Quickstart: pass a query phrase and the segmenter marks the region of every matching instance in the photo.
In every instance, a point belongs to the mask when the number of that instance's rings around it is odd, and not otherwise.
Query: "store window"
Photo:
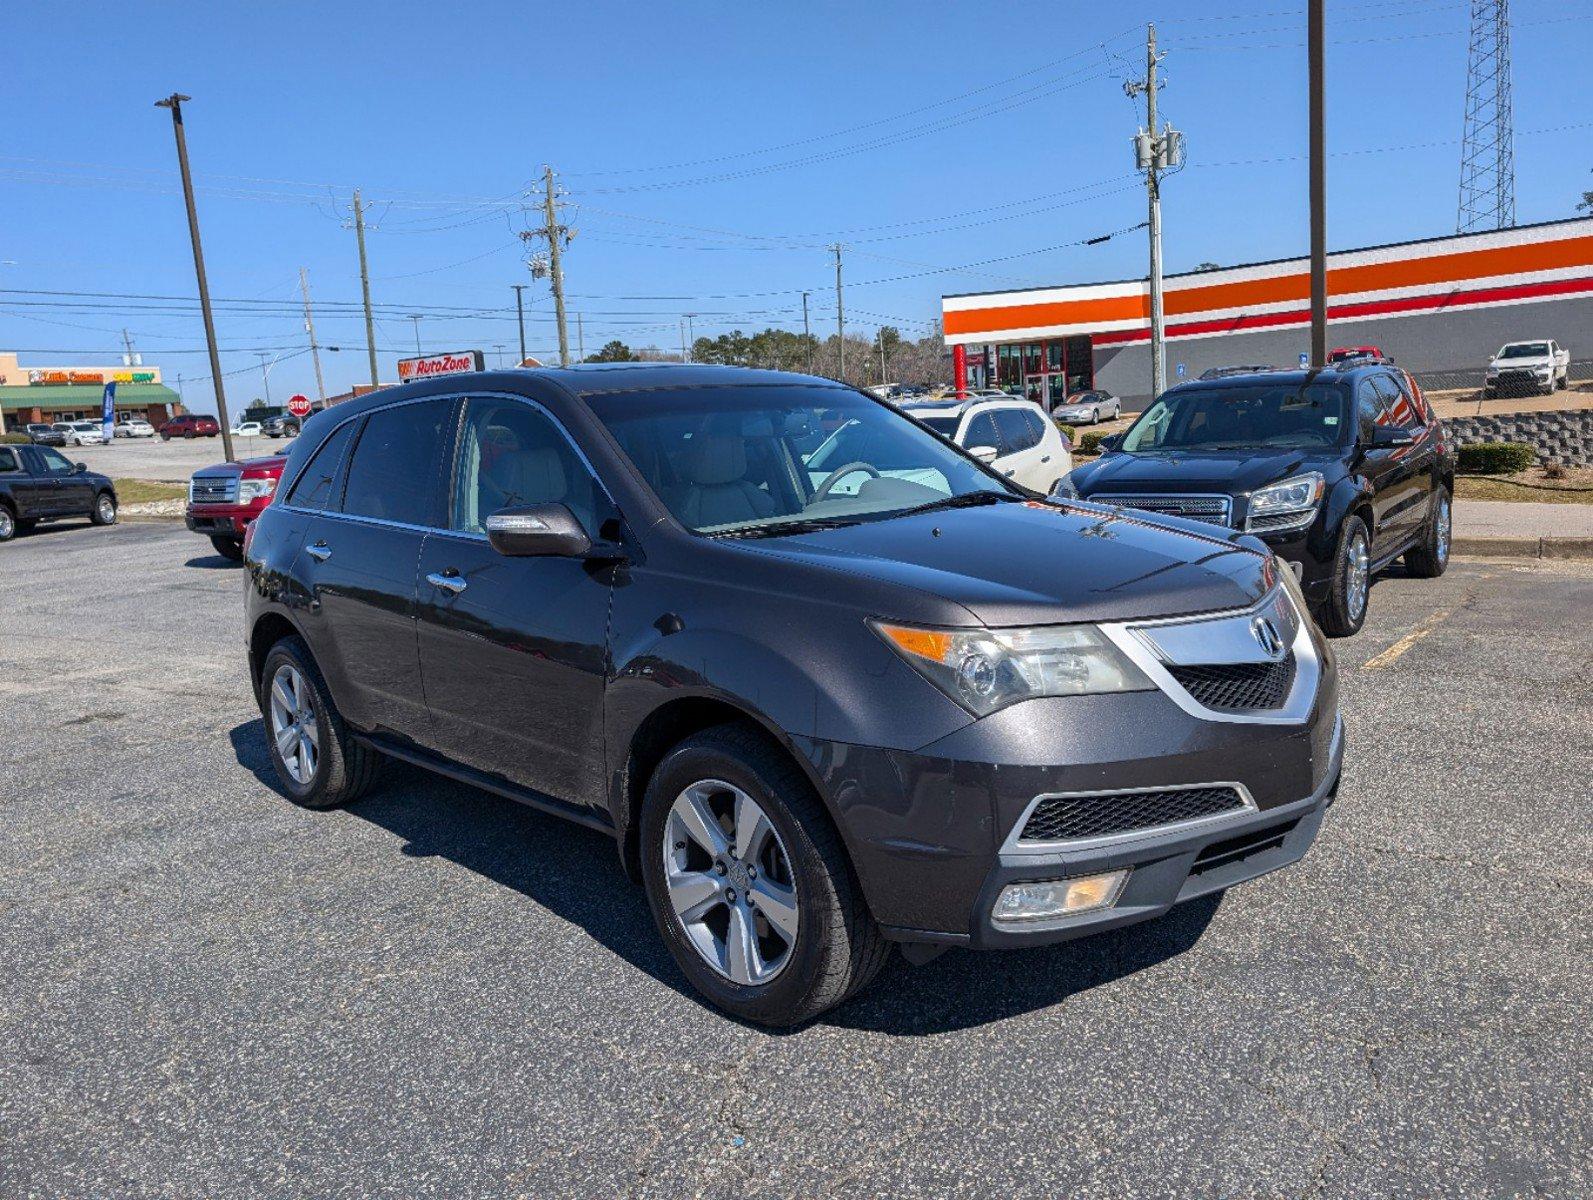
[[[1095,386],[1093,367],[1093,352],[1091,338],[1087,335],[1069,337],[1065,341],[1065,359],[1066,389],[1068,393],[1090,390]]]

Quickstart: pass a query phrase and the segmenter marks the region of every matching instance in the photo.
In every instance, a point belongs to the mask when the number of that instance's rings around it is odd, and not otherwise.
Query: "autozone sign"
[[[397,363],[400,384],[432,377],[483,370],[484,360],[482,350],[458,351],[401,359]]]

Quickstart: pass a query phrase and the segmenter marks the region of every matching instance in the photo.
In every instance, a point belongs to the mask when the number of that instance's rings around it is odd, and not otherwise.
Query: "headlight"
[[[1250,495],[1247,520],[1252,523],[1256,518],[1300,514],[1302,524],[1308,515],[1313,513],[1323,493],[1324,478],[1319,472],[1306,472],[1260,489]],[[1272,528],[1279,528],[1278,523],[1273,523]]]
[[[261,479],[244,479],[240,481],[238,497],[240,503],[250,503],[258,499],[271,496],[276,486],[276,480],[271,477]]]
[[[1499,375],[1500,367],[1494,364],[1490,364],[1487,368],[1487,375],[1491,377]]]
[[[1059,479],[1050,494],[1065,499],[1080,499],[1080,494],[1071,477],[1072,471]]]
[[[870,622],[871,626],[913,667],[952,698],[980,717],[1022,700],[1040,697],[1150,690],[1155,686],[1094,626],[1084,625],[1002,629],[925,629]]]

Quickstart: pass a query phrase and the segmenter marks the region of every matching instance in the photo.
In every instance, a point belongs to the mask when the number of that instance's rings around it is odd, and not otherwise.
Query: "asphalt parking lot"
[[[1003,954],[952,953],[920,969],[894,962],[867,993],[808,1027],[781,1036],[731,1022],[696,1000],[662,948],[607,839],[486,794],[395,766],[378,792],[345,812],[299,811],[274,790],[260,721],[244,682],[239,572],[178,526],[56,527],[0,548],[0,807],[0,1196],[816,1196],[1574,1196],[1593,1192],[1593,1037],[1587,1018],[1593,897],[1590,641],[1593,571],[1586,563],[1457,561],[1442,580],[1382,579],[1363,634],[1338,644],[1349,742],[1345,782],[1318,845],[1302,864],[1151,924],[1052,949]]]
[[[110,445],[67,447],[62,452],[74,461],[82,461],[92,470],[117,478],[134,478],[152,481],[186,483],[195,470],[224,461],[223,440],[219,436],[211,438],[175,439],[168,442],[158,438],[136,439],[115,439]],[[234,437],[234,453],[240,459],[283,453],[292,445],[292,440],[257,437]]]

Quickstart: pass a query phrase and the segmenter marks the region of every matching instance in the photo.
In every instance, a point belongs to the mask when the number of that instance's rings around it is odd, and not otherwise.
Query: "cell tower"
[[[1508,0],[1471,0],[1471,24],[1457,226],[1458,233],[1514,227],[1515,212],[1510,40]]]

